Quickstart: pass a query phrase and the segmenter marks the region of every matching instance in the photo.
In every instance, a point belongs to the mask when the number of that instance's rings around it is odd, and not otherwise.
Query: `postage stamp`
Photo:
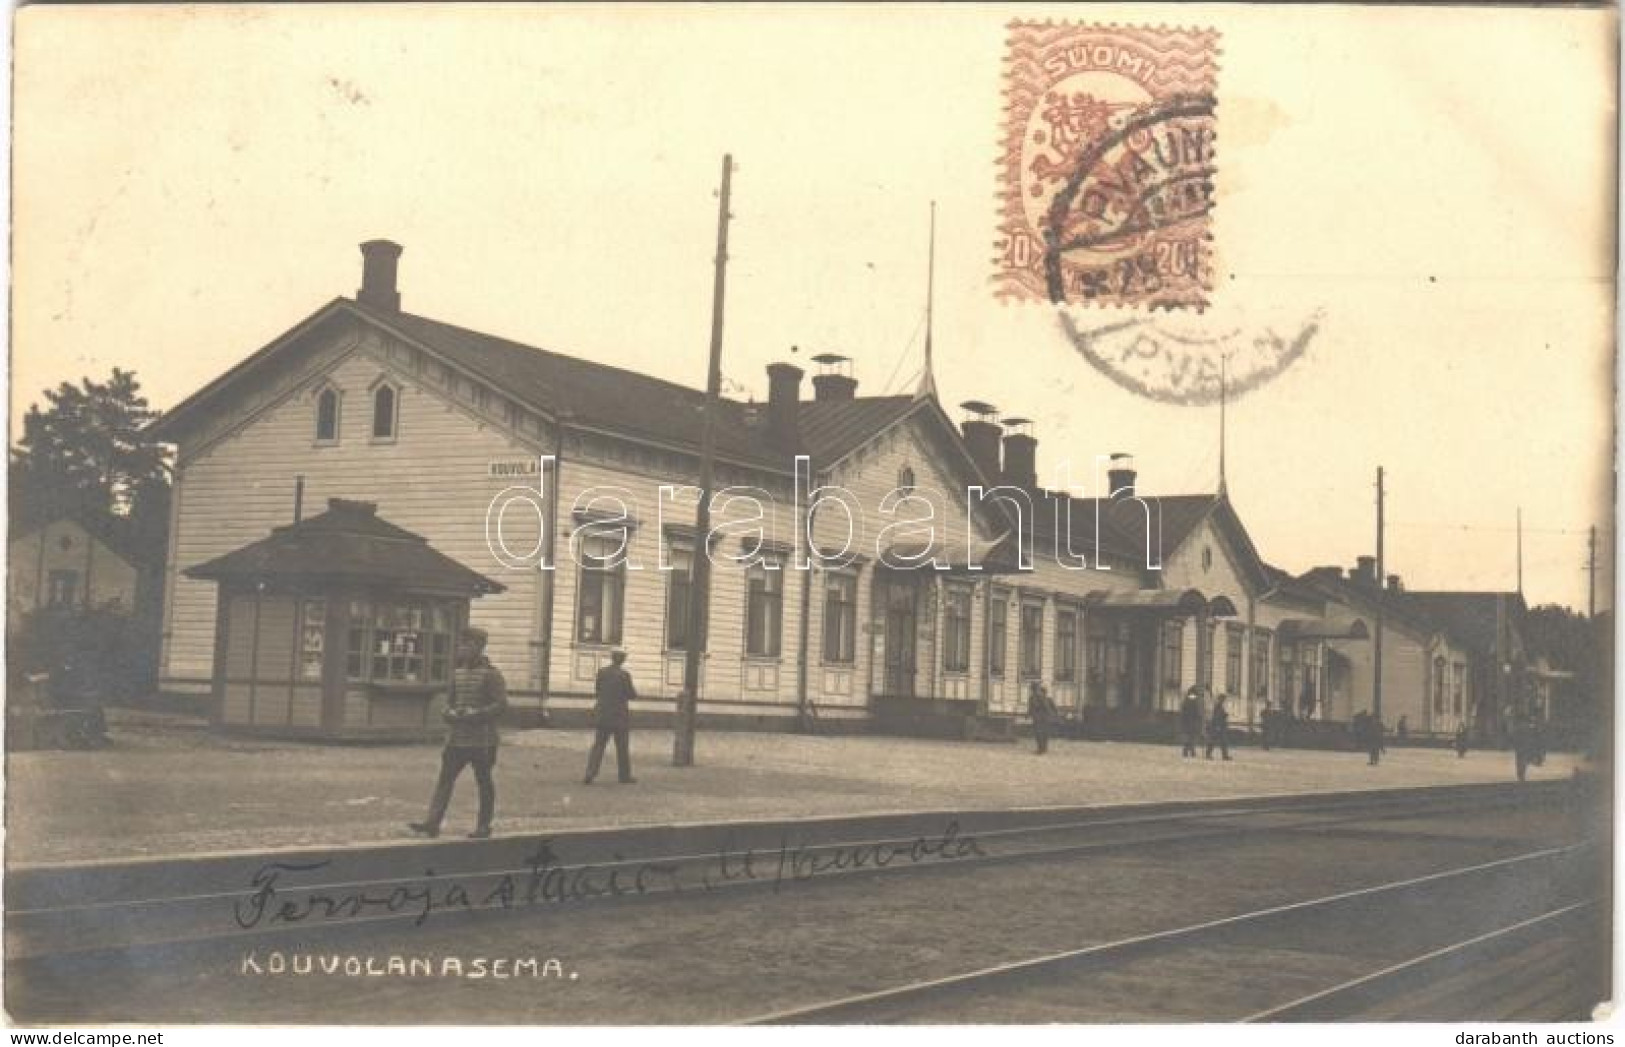
[[[1005,75],[1005,127],[999,164],[1000,210],[993,281],[997,298],[1065,304],[1199,310],[1207,306],[1213,270],[1209,217],[1213,201],[1215,85],[1218,35],[1214,30],[1016,21],[1010,22]]]

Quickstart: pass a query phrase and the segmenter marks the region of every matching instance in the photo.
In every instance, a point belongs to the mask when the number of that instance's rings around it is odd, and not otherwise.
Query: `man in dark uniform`
[[[1195,757],[1197,740],[1202,728],[1202,709],[1198,689],[1192,686],[1187,692],[1181,706],[1180,715],[1180,729],[1183,743],[1182,757]]]
[[[1211,759],[1215,745],[1220,749],[1224,761],[1232,760],[1228,750],[1228,720],[1227,695],[1221,692],[1217,698],[1209,718],[1207,744],[1205,754],[1205,759]]]
[[[1052,722],[1057,712],[1053,701],[1039,681],[1034,680],[1030,685],[1028,711],[1032,721],[1036,744],[1036,752],[1041,755],[1047,752]]]
[[[611,664],[598,670],[595,685],[596,736],[590,752],[583,784],[592,784],[598,773],[605,748],[610,738],[614,737],[619,782],[633,783],[629,742],[630,728],[629,702],[637,697],[630,674],[623,668],[627,655],[624,649],[616,648],[611,651]]]
[[[431,838],[437,836],[457,779],[465,766],[473,766],[479,794],[478,821],[469,838],[489,838],[496,800],[493,773],[499,742],[497,720],[507,708],[505,679],[483,654],[489,635],[482,629],[466,625],[459,638],[450,699],[442,717],[449,726],[440,772],[425,820],[409,824],[412,831]]]

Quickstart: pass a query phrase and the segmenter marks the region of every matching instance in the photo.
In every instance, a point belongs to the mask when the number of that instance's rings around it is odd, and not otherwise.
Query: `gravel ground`
[[[1504,752],[1473,752],[1464,761],[1443,750],[1395,749],[1378,769],[1355,753],[1239,749],[1233,762],[1180,759],[1176,746],[1061,741],[1041,758],[1026,744],[963,743],[880,737],[810,737],[788,734],[713,732],[698,737],[696,768],[673,768],[669,730],[634,734],[636,785],[618,785],[610,773],[590,788],[580,785],[589,731],[546,729],[508,732],[497,767],[499,835],[606,826],[842,815],[905,810],[949,810],[1178,800],[1511,780],[1513,758]],[[19,752],[7,756],[7,861],[27,863],[397,841],[408,836],[405,822],[421,817],[438,767],[438,749],[429,745],[344,746],[219,736],[180,721],[146,717],[113,723],[113,747],[97,752]],[[461,831],[473,822],[473,778],[465,774],[448,815],[447,832]],[[1553,756],[1535,777],[1567,777],[1573,765],[1566,756]]]
[[[346,929],[247,939],[161,953],[134,953],[93,964],[25,964],[7,979],[14,1013],[75,1021],[290,1021],[598,1023],[723,1022],[907,982],[1122,938],[1518,853],[1562,838],[1566,830],[1550,816],[1491,813],[1343,829],[1098,853],[1082,859],[882,877],[851,883],[828,881],[741,896],[694,896],[678,901],[531,911],[370,932]],[[1303,940],[1149,959],[1095,984],[1088,1010],[1090,1020],[1186,1020],[1232,1016],[1237,1005],[1224,1003],[1225,985],[1268,983],[1284,999],[1390,961],[1387,929],[1408,921],[1402,907],[1365,913],[1340,933],[1306,932]],[[560,976],[512,981],[243,973],[243,955],[251,950],[263,968],[271,951],[348,956],[518,957],[559,958]],[[954,1017],[985,1021],[1009,1016],[984,1004]],[[1509,896],[1488,917],[1538,903]],[[1078,1000],[1058,1004],[1076,1021]]]

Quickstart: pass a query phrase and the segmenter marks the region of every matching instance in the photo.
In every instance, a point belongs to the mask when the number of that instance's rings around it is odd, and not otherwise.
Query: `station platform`
[[[612,751],[596,784],[581,784],[591,731],[544,728],[506,732],[497,767],[497,836],[623,827],[836,817],[910,812],[1151,803],[1513,781],[1511,753],[1473,750],[1462,760],[1448,750],[1396,747],[1374,768],[1362,753],[1236,748],[1231,761],[1182,758],[1177,745],[1058,740],[1040,757],[1030,741],[985,743],[873,736],[811,736],[775,733],[701,732],[694,767],[673,767],[671,731],[647,730],[633,733],[635,785],[616,783]],[[411,842],[406,823],[422,817],[440,762],[435,745],[339,745],[219,735],[186,718],[109,712],[111,747],[99,750],[10,753],[6,791],[7,862],[35,864]],[[459,838],[472,827],[476,797],[472,774],[464,772],[445,823],[444,838]],[[1531,773],[1535,780],[1571,777],[1574,758],[1555,753]]]

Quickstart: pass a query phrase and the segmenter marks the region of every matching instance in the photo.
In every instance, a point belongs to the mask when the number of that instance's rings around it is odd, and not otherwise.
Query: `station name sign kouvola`
[[[488,477],[493,479],[516,480],[536,477],[540,475],[540,466],[539,459],[534,457],[515,457],[517,458],[491,460],[488,464]]]

